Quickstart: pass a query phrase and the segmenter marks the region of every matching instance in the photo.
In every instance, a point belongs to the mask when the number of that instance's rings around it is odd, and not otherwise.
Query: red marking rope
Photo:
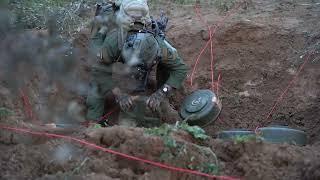
[[[107,118],[109,118],[107,117],[114,113],[117,109],[118,108],[113,108],[112,110],[107,113],[103,116],[99,118],[99,121],[105,120]]]
[[[210,44],[211,44],[214,39],[214,36],[216,32],[217,28],[218,28],[222,25],[223,25],[227,18],[234,14],[236,12],[243,2],[241,2],[231,10],[229,12],[222,20],[215,25],[210,27],[207,25],[209,33],[210,33],[210,38],[205,45],[201,50],[195,62],[190,78],[190,85],[193,86],[193,81],[195,72],[199,63],[200,59],[202,55],[209,45]],[[197,4],[195,7],[196,8],[196,12],[202,22],[206,23],[202,18],[200,13],[199,12]],[[213,66],[213,58],[211,58],[211,63]],[[215,28],[212,30],[213,26]],[[212,51],[211,52],[212,54]],[[212,74],[211,75],[212,77]]]
[[[198,4],[196,4],[195,7],[195,11],[200,21],[202,21],[202,22],[207,28],[209,37],[210,45],[210,55],[211,59],[210,63],[211,75],[211,90],[214,91],[214,65],[213,60],[214,62],[213,47],[213,40],[212,42],[213,37],[212,30],[211,31],[211,26],[209,26],[207,22],[203,19],[201,14],[200,12],[200,8]]]
[[[221,73],[219,73],[217,83],[217,90],[216,88],[217,92],[217,96],[219,97],[220,81],[221,81]]]
[[[209,40],[206,44],[204,48],[203,47],[199,54],[194,65],[192,73],[190,79],[190,83],[192,87],[193,85],[193,77],[195,73],[196,69],[202,55],[207,48],[210,42],[211,49],[210,54],[211,52],[211,66],[210,66],[212,74],[211,73],[212,82],[214,81],[213,78],[213,62],[212,64],[213,54],[212,40],[213,34],[211,28],[208,24],[202,17],[201,13],[200,12],[200,8],[198,4],[195,5],[195,10],[196,14],[201,22],[206,26],[209,34]],[[211,86],[212,88],[212,83]]]
[[[200,6],[199,8],[200,5],[199,4],[195,4],[194,9],[195,7],[195,11],[200,21],[207,27],[208,31],[210,31],[210,27],[207,22],[203,19],[200,11]]]
[[[239,178],[230,177],[226,176],[217,176],[204,173],[187,169],[180,168],[172,166],[167,165],[160,163],[148,160],[133,156],[122,153],[106,148],[97,145],[86,141],[69,136],[54,134],[50,133],[36,132],[26,129],[16,128],[0,125],[0,129],[3,129],[16,132],[30,134],[38,136],[45,136],[51,138],[58,138],[73,141],[86,146],[112,154],[131,160],[137,161],[152,165],[160,168],[178,172],[181,172],[195,175],[209,178],[213,179],[230,180],[238,180]]]
[[[28,97],[21,88],[20,90],[19,88],[21,98],[22,98],[23,103],[25,111],[25,113],[28,117],[34,121],[37,121],[37,118],[34,116],[32,108],[30,101]]]
[[[301,65],[298,71],[291,81],[289,83],[285,89],[277,99],[274,104],[267,116],[266,120],[268,120],[271,116],[275,110],[275,109],[277,106],[281,101],[287,93],[288,91],[291,87],[295,81],[296,81],[304,67],[310,58],[310,57],[312,53],[308,53],[307,57],[306,55],[305,58],[304,63]]]
[[[210,46],[210,53],[211,59],[210,63],[211,75],[211,88],[213,92],[214,90],[214,60],[213,45],[213,41],[211,40],[212,38],[211,27],[209,32],[210,34],[210,41],[211,39],[210,43],[211,41]]]
[[[107,118],[117,110],[117,108],[113,108],[113,109],[98,119],[97,122],[93,123],[89,121],[87,121],[80,124],[84,126],[86,127],[88,127],[92,124],[95,124],[107,119]]]
[[[204,47],[204,49],[203,47],[199,54],[194,65],[190,78],[190,85],[193,86],[193,81],[195,72],[198,64],[202,55],[207,48],[210,43],[210,40],[209,40]]]

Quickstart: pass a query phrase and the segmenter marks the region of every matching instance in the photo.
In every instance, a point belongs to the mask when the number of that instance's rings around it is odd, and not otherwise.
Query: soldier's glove
[[[159,89],[148,98],[146,102],[147,106],[153,111],[156,112],[159,108],[161,103],[168,95],[172,90],[172,87],[168,85],[165,84],[162,88]]]
[[[120,107],[121,110],[125,112],[126,112],[131,109],[133,105],[133,101],[130,95],[126,94],[127,93],[123,93],[117,88],[116,88],[112,90],[113,94],[115,95],[116,101]]]

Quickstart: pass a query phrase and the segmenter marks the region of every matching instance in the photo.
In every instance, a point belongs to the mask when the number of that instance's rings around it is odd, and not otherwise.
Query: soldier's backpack
[[[97,32],[103,28],[105,28],[105,33],[109,32],[116,27],[115,18],[115,13],[118,9],[118,7],[116,7],[114,3],[107,2],[109,3],[97,4],[96,7],[95,15],[92,22],[92,24],[91,35],[94,36]]]

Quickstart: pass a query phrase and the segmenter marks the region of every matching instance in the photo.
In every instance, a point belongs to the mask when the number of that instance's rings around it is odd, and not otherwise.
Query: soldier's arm
[[[158,81],[160,81],[160,85],[166,84],[176,89],[180,88],[182,86],[187,74],[189,68],[188,67],[183,60],[179,55],[176,49],[171,46],[166,40],[163,40],[162,43],[161,47],[162,51],[162,59],[159,64],[159,66],[160,66],[158,70],[160,71],[158,75],[162,77],[158,77]]]
[[[100,49],[103,45],[104,41],[106,38],[106,36],[107,28],[102,26],[103,27],[94,27],[93,31],[92,29],[91,44],[91,48],[98,49]],[[93,25],[96,26],[98,25]]]
[[[116,32],[112,32],[106,36],[103,42],[99,51],[100,54],[99,61],[96,66],[93,70],[93,73],[95,81],[99,81],[100,86],[103,92],[106,93],[114,88],[116,84],[113,80],[112,77],[112,69],[113,63],[117,61],[121,53],[119,49],[118,48]]]
[[[91,38],[95,45],[98,46],[102,46],[103,43],[108,31],[109,31],[113,28],[115,16],[114,18],[115,13],[115,10],[112,4],[109,3],[105,5],[97,4],[97,8],[95,14],[95,15],[91,23],[92,26],[91,31]]]

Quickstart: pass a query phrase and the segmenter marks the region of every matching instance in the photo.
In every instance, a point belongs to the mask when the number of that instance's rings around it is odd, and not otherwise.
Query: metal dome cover
[[[194,125],[205,126],[216,120],[221,111],[221,105],[218,98],[217,97],[211,90],[197,90],[190,95],[186,97],[182,104],[180,111],[180,114],[183,119],[187,119],[187,121],[190,125]]]

